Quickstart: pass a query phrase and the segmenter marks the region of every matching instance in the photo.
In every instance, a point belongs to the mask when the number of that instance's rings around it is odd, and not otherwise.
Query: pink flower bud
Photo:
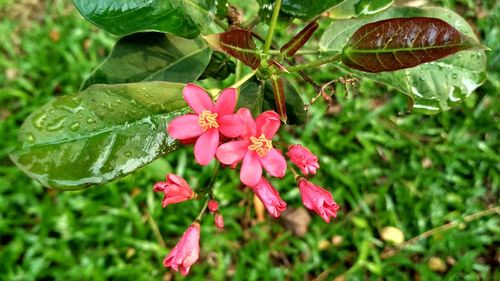
[[[196,194],[192,190],[186,181],[182,178],[174,174],[168,174],[166,178],[167,182],[159,182],[154,185],[154,192],[164,192],[164,197],[162,202],[162,206],[165,207],[169,204],[177,203],[185,201],[193,198]]]
[[[217,201],[213,200],[209,200],[208,205],[208,207],[209,211],[213,213],[214,212],[218,210],[218,205]]]
[[[295,145],[290,145],[288,149],[288,153],[286,154],[295,165],[300,168],[301,171],[304,175],[315,174],[317,169],[320,167],[318,161],[318,157],[311,153],[309,149],[299,144]]]
[[[281,199],[279,194],[277,190],[272,186],[270,184],[263,176],[260,181],[256,185],[251,188],[257,196],[264,205],[269,213],[275,218],[278,218],[282,212],[287,208],[286,202]]]
[[[215,224],[218,228],[223,229],[224,227],[224,220],[222,215],[218,212],[215,213],[214,222]]]
[[[323,218],[328,224],[330,221],[330,217],[336,217],[339,206],[333,199],[332,194],[326,190],[302,178],[299,181],[298,185],[304,206],[309,209],[313,211]]]
[[[180,273],[185,276],[189,273],[190,267],[193,264],[197,261],[199,257],[199,253],[200,227],[199,223],[193,223],[184,233],[176,246],[175,246],[164,260],[163,262],[165,267],[171,267],[173,270],[178,271],[180,270]]]

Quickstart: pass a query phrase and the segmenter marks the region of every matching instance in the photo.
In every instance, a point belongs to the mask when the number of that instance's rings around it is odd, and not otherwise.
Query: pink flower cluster
[[[271,216],[277,219],[287,206],[286,202],[282,200],[278,192],[270,183],[263,174],[263,169],[271,176],[280,178],[284,177],[287,169],[287,163],[281,151],[275,148],[272,140],[280,128],[281,122],[278,114],[273,111],[265,111],[254,120],[249,109],[241,108],[234,114],[237,96],[236,89],[230,88],[223,90],[215,104],[205,90],[193,84],[187,84],[183,91],[184,98],[194,113],[178,117],[171,122],[168,127],[168,134],[173,138],[185,143],[194,143],[194,155],[197,162],[201,165],[207,165],[215,158],[222,164],[235,170],[241,162],[240,175],[241,182],[252,189],[256,196],[260,199]],[[185,232],[178,243],[164,260],[164,266],[180,272],[185,276],[189,271],[191,266],[199,257],[200,223],[195,221]],[[316,213],[328,223],[331,217],[335,217],[339,208],[328,191],[312,183],[303,177],[296,176],[302,200],[305,207]],[[196,195],[186,181],[177,175],[169,174],[166,182],[160,182],[154,185],[154,191],[164,193],[162,204],[164,208],[169,204],[177,203],[194,198]],[[308,149],[300,145],[290,145],[287,154],[291,162],[295,164],[305,176],[314,175],[319,167],[318,158]],[[207,204],[209,210],[214,216],[214,222],[217,227],[222,229],[225,224],[217,202],[211,198]]]

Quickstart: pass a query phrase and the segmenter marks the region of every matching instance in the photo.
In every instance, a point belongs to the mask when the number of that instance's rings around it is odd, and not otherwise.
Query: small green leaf
[[[282,79],[285,99],[285,105],[287,117],[287,124],[293,125],[306,123],[307,118],[307,113],[305,110],[303,101],[295,87],[286,79]],[[264,99],[263,110],[273,110],[278,112],[276,105],[275,96],[273,86],[270,80],[265,82],[264,95]]]
[[[346,19],[356,17],[372,15],[380,12],[390,7],[394,2],[394,0],[347,0],[328,11],[328,17],[336,19]]]
[[[252,112],[253,116],[256,116],[262,112],[264,89],[263,83],[255,78],[253,78],[243,84],[239,89],[237,104],[237,109],[244,107],[249,109]]]
[[[80,93],[61,97],[45,105],[28,117],[20,128],[19,137],[20,147],[10,155],[11,159],[27,174],[44,185],[60,189],[80,189],[95,184],[101,184],[119,178],[149,163],[176,148],[175,142],[167,136],[166,125],[169,120],[185,111],[186,105],[181,94],[184,84],[164,82],[145,82],[129,84],[107,85],[94,85]]]
[[[187,38],[194,38],[200,34],[200,30],[212,20],[216,11],[216,0],[151,0],[147,1],[141,0],[124,0],[120,1],[112,0],[72,0],[79,11],[86,19],[105,30],[117,35],[125,35],[141,31],[155,31],[164,32]]]
[[[190,40],[162,33],[151,32],[147,33],[138,33],[126,36],[120,39],[115,45],[111,53],[101,65],[91,73],[90,77],[82,84],[82,90],[94,84],[108,84],[129,83],[147,81],[158,81],[179,82],[186,83],[196,81],[204,71],[210,60],[212,51],[205,42],[200,38]]]
[[[341,70],[359,77],[369,78],[392,87],[411,97],[413,101],[413,109],[425,113],[436,113],[442,110],[447,110],[463,100],[486,80],[486,57],[483,50],[469,50],[435,61],[423,64],[415,67],[392,72],[370,73],[354,70],[341,65],[337,65]],[[391,8],[368,19],[354,19],[335,21],[325,32],[322,36],[320,43],[321,50],[327,52],[340,52],[357,29],[364,25],[374,21],[393,18],[410,17],[427,17],[438,18],[452,24],[454,28],[471,38],[475,38],[474,32],[467,22],[457,14],[444,8],[421,8],[400,7]]]
[[[283,0],[281,11],[289,15],[300,18],[304,18],[309,19],[319,15],[329,9],[341,4],[345,0],[317,0],[313,1],[309,0]]]

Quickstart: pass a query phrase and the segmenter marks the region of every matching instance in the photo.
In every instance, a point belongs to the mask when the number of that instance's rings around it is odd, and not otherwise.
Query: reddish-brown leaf
[[[260,64],[260,58],[256,50],[256,46],[254,40],[253,42],[252,34],[250,31],[242,29],[233,29],[233,30],[222,33],[204,36],[204,38],[213,49],[223,52],[236,58],[240,60],[244,63],[249,66],[253,69],[257,69]]]
[[[313,21],[310,23],[303,29],[297,34],[287,43],[280,49],[280,52],[286,57],[290,57],[294,55],[310,38],[317,29],[318,29],[319,25],[317,21]]]
[[[270,79],[272,84],[276,106],[277,111],[283,123],[286,123],[287,119],[286,111],[286,107],[285,94],[283,78],[274,75],[270,77]]]
[[[473,39],[465,35],[446,22],[436,18],[416,17],[414,18],[397,18],[380,21],[364,25],[356,31],[344,48],[342,54],[342,62],[352,68],[368,72],[393,71],[413,67],[428,62],[434,61],[463,50],[484,48]]]

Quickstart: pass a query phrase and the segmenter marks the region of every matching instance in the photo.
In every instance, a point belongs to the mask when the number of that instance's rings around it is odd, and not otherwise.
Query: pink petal
[[[266,155],[260,158],[260,161],[265,170],[270,174],[275,177],[279,177],[282,178],[285,174],[287,166],[286,160],[285,159],[281,153],[276,150],[277,149],[272,148]]]
[[[257,127],[253,118],[250,111],[246,108],[242,108],[238,110],[237,115],[241,120],[243,123],[243,130],[241,134],[242,137],[246,139],[250,138],[250,136],[255,136],[257,132]]]
[[[193,114],[189,114],[182,116],[178,117],[171,121],[168,125],[168,130],[167,128],[168,133],[172,138],[181,140],[186,139],[197,137],[203,133],[201,128],[198,123],[199,117]]]
[[[199,137],[195,144],[194,151],[195,158],[197,162],[201,165],[208,165],[212,159],[213,159],[219,144],[219,133],[216,127],[208,130],[203,134]]]
[[[251,187],[255,185],[260,181],[262,174],[262,167],[257,154],[253,151],[249,151],[244,157],[240,173],[240,180],[246,185]]]
[[[255,122],[258,129],[257,135],[263,134],[265,135],[267,139],[272,139],[279,128],[281,124],[281,122],[279,116],[276,112],[272,111],[266,111],[258,116]]]
[[[243,130],[243,123],[240,118],[236,115],[234,114],[229,114],[231,115],[227,115],[217,118],[217,122],[219,125],[219,131],[224,135],[230,138],[234,138],[239,137]]]
[[[213,111],[213,103],[210,97],[204,89],[194,84],[187,84],[183,90],[183,94],[184,98],[189,105],[193,110],[195,112],[199,114],[204,110]]]
[[[222,144],[217,150],[216,155],[217,159],[222,163],[228,165],[232,165],[242,160],[245,156],[248,151],[249,142],[244,140],[239,141],[234,141]]]
[[[233,113],[236,105],[236,89],[234,88],[227,88],[222,91],[214,106],[214,112],[219,114],[219,116],[231,114]]]

